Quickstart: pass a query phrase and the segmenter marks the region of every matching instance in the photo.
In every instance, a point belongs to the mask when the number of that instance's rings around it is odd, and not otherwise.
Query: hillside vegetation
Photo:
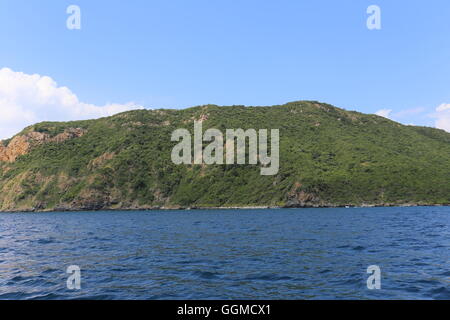
[[[209,105],[180,110],[137,110],[95,120],[62,123],[46,122],[31,126],[0,146],[0,211],[133,209],[195,207],[269,206],[298,207],[430,204],[450,204],[450,134],[440,130],[422,127],[405,126],[378,116],[351,112],[318,102],[301,101],[270,107],[219,106]],[[280,129],[280,170],[275,176],[261,176],[259,165],[174,165],[171,160],[171,150],[177,143],[170,140],[174,129],[185,128],[193,132],[193,121],[202,119],[203,129],[216,128],[222,131],[235,128]]]

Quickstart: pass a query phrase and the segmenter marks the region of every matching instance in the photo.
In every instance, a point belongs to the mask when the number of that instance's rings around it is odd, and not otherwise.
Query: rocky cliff
[[[25,134],[16,136],[5,146],[1,140],[0,143],[0,161],[5,162],[15,162],[17,158],[26,154],[30,151],[32,147],[36,147],[44,143],[54,142],[61,143],[67,140],[83,136],[87,131],[80,128],[68,128],[61,133],[53,137],[48,134],[33,131]]]

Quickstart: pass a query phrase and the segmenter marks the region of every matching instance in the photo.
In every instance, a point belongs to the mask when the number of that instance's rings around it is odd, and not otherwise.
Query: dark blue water
[[[450,208],[438,207],[408,208],[252,210],[113,212],[0,214],[0,299],[289,299],[450,299]],[[72,264],[81,267],[81,290],[71,291],[66,287],[66,268]],[[381,290],[367,290],[367,268],[370,264],[381,267]]]

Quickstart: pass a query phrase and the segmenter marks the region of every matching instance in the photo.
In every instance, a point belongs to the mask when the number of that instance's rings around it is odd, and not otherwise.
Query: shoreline
[[[184,211],[221,210],[256,210],[279,209],[339,209],[347,208],[345,209],[364,208],[395,208],[418,207],[450,207],[450,204],[390,204],[376,205],[367,204],[363,205],[347,205],[325,206],[299,206],[295,207],[279,206],[240,206],[218,207],[180,207],[176,206],[172,207],[163,207],[165,206],[157,207],[133,208],[107,208],[93,209],[81,208],[75,209],[59,208],[46,210],[44,209],[33,209],[11,210],[0,211],[0,213],[37,213],[76,212],[106,212],[129,211]]]

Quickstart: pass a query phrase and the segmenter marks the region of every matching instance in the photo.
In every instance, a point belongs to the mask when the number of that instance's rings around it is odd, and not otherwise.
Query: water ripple
[[[0,214],[0,299],[54,300],[59,299],[332,299],[450,299],[450,255],[449,244],[450,208],[415,207],[411,208],[293,209],[285,210],[252,210],[117,212],[97,212],[22,214]],[[70,291],[66,286],[67,277],[66,268],[71,265],[80,265],[82,275],[81,290]],[[371,264],[380,266],[382,273],[382,290],[367,290],[367,269]]]

